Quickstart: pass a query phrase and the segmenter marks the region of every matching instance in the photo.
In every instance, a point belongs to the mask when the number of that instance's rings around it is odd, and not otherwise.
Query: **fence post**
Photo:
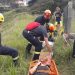
[[[72,1],[69,1],[67,5],[65,7],[63,11],[64,11],[63,15],[63,19],[64,27],[64,29],[65,27],[64,32],[70,33],[71,24],[72,14]]]

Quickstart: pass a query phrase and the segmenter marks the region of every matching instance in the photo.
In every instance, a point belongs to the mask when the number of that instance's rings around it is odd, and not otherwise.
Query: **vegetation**
[[[12,47],[17,49],[19,53],[20,58],[19,63],[20,61],[20,66],[18,67],[14,67],[12,63],[12,58],[8,56],[7,57],[3,56],[0,56],[0,75],[27,75],[29,65],[31,58],[31,56],[29,56],[29,57],[26,61],[25,57],[26,53],[25,52],[25,48],[27,44],[27,40],[24,39],[22,35],[22,32],[26,24],[27,24],[35,19],[36,15],[32,16],[34,15],[30,15],[25,12],[20,13],[16,13],[14,9],[13,11],[12,11],[5,13],[4,12],[5,17],[5,21],[3,25],[2,38],[2,43],[3,45]],[[65,46],[64,42],[63,41],[62,37],[61,37],[57,38],[57,39],[55,43],[54,56],[53,58],[55,59],[60,75],[74,75],[75,73],[75,69],[74,71],[75,67],[75,58],[74,60],[71,56],[72,50],[72,43],[71,46]]]
[[[29,64],[28,60],[25,60],[25,48],[26,44],[27,44],[25,39],[24,39],[22,35],[22,31],[27,23],[33,20],[34,16],[33,18],[32,16],[25,13],[16,13],[15,11],[11,11],[11,12],[4,13],[5,17],[5,23],[3,24],[2,39],[2,44],[6,46],[14,47],[14,48],[18,49],[20,57],[20,67],[15,67],[11,64],[12,62],[12,58],[8,56],[7,57],[3,56],[0,56],[0,69],[1,75],[28,75],[26,74],[28,67],[27,65]]]
[[[41,13],[46,9],[50,9],[53,13],[55,10],[56,6],[60,6],[60,7],[63,11],[63,8],[67,5],[69,0],[33,0],[29,3],[30,7],[29,7],[31,11],[33,14],[36,13]]]

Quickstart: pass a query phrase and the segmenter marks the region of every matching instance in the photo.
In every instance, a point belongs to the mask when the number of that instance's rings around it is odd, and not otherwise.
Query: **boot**
[[[30,54],[31,48],[32,48],[32,44],[28,43],[27,47],[26,48],[26,52]]]

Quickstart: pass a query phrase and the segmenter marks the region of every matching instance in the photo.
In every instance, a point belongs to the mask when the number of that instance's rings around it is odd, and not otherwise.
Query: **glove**
[[[48,42],[51,47],[53,47],[54,43],[55,42],[49,42],[51,41]],[[42,47],[44,48],[46,45],[45,41],[42,42]]]

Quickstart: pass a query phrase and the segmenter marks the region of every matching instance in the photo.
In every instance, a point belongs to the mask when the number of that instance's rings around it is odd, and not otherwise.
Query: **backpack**
[[[30,23],[26,26],[26,30],[30,30],[29,31],[34,29],[38,27],[39,25],[40,27],[40,23],[36,22],[32,22]]]

